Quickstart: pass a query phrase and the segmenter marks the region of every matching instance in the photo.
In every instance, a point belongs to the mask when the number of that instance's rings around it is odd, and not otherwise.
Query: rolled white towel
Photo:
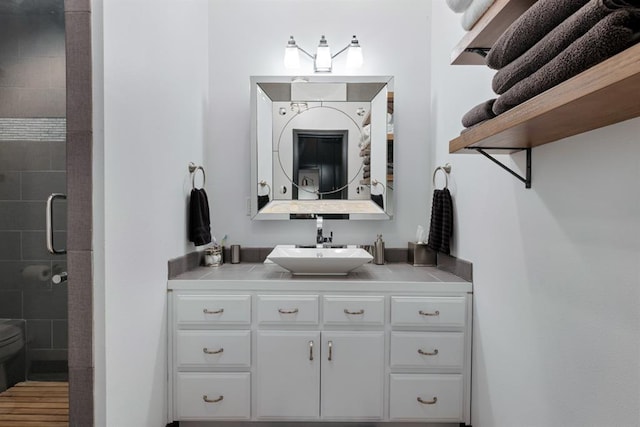
[[[481,17],[489,8],[496,0],[473,0],[470,5],[465,11],[462,16],[461,21],[462,26],[465,30],[469,31]]]
[[[446,2],[450,9],[454,11],[456,13],[463,13],[469,6],[472,2],[472,0],[446,0]]]

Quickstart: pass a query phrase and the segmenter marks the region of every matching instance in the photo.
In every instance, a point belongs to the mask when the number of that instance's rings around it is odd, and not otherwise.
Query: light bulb
[[[348,49],[347,56],[347,68],[360,68],[363,63],[363,57],[362,50],[357,39],[355,35],[354,35]]]
[[[300,67],[300,61],[299,56],[298,47],[292,35],[290,38],[285,49],[284,64],[285,68],[290,69],[296,69]]]
[[[332,61],[330,49],[324,35],[322,35],[316,52],[315,63],[315,72],[330,72],[332,68]]]

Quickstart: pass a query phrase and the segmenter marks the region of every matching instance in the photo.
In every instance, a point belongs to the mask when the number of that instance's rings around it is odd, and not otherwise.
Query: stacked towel
[[[453,233],[453,206],[451,196],[448,188],[436,189],[433,194],[430,227],[427,246],[432,249],[446,254],[450,254],[450,239]]]
[[[472,2],[472,0],[446,0],[446,2],[450,9],[454,11],[456,13],[463,13],[469,6]]]
[[[189,206],[189,214],[188,235],[189,241],[193,242],[195,246],[201,246],[211,242],[210,221],[210,217],[208,199],[207,195],[204,189],[194,189],[191,190]]]
[[[488,54],[486,60],[489,67],[493,69],[500,69],[516,59],[539,41],[552,30],[586,4],[590,0],[538,0],[509,27],[497,40]]]
[[[505,92],[518,82],[524,79],[549,62],[608,15],[622,8],[633,8],[634,1],[617,0],[591,0],[574,14],[560,24],[546,35],[537,43],[516,59],[499,70],[495,75],[492,82],[493,90],[500,95]],[[640,0],[634,2],[640,4]]]
[[[473,0],[466,10],[464,12],[461,19],[462,28],[468,31],[472,29],[475,24],[496,0]]]
[[[465,128],[469,128],[496,116],[492,109],[495,99],[495,98],[484,102],[474,107],[462,117],[462,124]]]
[[[584,35],[572,43],[558,55],[531,75],[517,83],[498,98],[494,104],[493,109],[494,113],[500,114],[522,103],[622,51],[638,41],[637,34],[640,29],[640,9],[622,9],[610,14],[595,25]]]
[[[538,0],[508,28],[496,42],[487,56],[487,65],[498,70],[493,79],[492,86],[494,91],[501,95],[493,104],[492,113],[499,115],[603,61],[640,42],[640,0]],[[463,118],[464,132],[492,117],[485,111],[490,100],[471,109]]]

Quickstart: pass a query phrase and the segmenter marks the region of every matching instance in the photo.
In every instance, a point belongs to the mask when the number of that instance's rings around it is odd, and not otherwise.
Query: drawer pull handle
[[[418,349],[418,353],[422,355],[431,356],[437,355],[438,353],[438,349],[436,349],[432,352],[427,352],[421,349]]]
[[[426,312],[422,310],[420,310],[419,313],[420,315],[425,316],[439,316],[439,312],[437,309],[436,311],[431,313],[432,312]]]
[[[437,402],[437,397],[433,397],[432,400],[428,401],[423,400],[421,397],[417,397],[417,401],[422,404],[431,405],[436,404]]]
[[[295,314],[299,312],[300,311],[296,308],[292,310],[290,310],[278,309],[278,312],[282,314]]]
[[[206,348],[203,348],[203,352],[206,354],[219,354],[223,352],[224,350],[225,349],[221,348],[218,350],[210,350]]]
[[[203,308],[203,313],[206,314],[222,314],[224,311],[224,309],[220,309],[212,311],[209,310],[205,308],[204,310]]]
[[[332,349],[333,345],[332,341],[328,341],[328,361],[332,361]]]
[[[314,345],[313,341],[309,341],[309,350],[310,348],[309,359],[311,361],[313,361],[313,345]]]
[[[224,397],[221,394],[218,398],[214,399],[209,399],[207,395],[203,395],[203,398],[204,402],[209,403],[217,403],[222,401]]]
[[[348,315],[361,315],[365,313],[364,309],[361,309],[357,311],[349,311],[348,309],[344,309],[344,313]]]

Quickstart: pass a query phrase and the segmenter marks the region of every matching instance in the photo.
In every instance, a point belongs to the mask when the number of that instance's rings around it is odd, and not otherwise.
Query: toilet
[[[22,329],[9,323],[2,323],[0,320],[0,392],[6,390],[7,386],[7,375],[5,363],[12,359],[15,356],[24,348],[24,335]]]

